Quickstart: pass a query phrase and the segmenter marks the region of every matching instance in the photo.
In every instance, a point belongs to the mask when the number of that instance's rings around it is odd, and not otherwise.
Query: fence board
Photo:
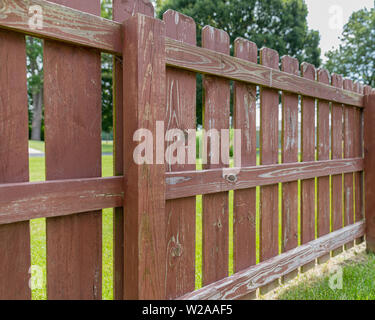
[[[137,14],[126,21],[124,25],[124,38],[128,40],[124,46],[124,60],[126,64],[123,71],[124,89],[124,110],[127,110],[127,116],[124,116],[124,169],[126,176],[124,183],[125,192],[124,223],[124,299],[165,299],[165,254],[166,250],[165,231],[165,185],[164,181],[165,169],[164,164],[138,164],[134,162],[133,153],[138,144],[133,138],[135,131],[141,128],[148,130],[155,134],[157,121],[164,122],[166,101],[165,72],[165,48],[164,44],[165,30],[164,22],[141,14]],[[153,142],[153,154],[156,155],[156,144]],[[162,138],[165,132],[161,132]]]
[[[251,189],[237,190],[234,193],[234,205],[233,210],[234,218],[234,230],[233,234],[234,240],[233,248],[234,252],[234,271],[237,272],[250,266],[256,264],[256,187]],[[256,147],[256,86],[237,82],[234,83],[234,129],[241,129],[241,167],[256,166],[257,145]],[[234,56],[256,63],[257,61],[258,52],[256,44],[241,38],[236,38],[234,45]]]
[[[298,133],[299,129],[298,120],[298,109],[299,99],[298,95],[290,94],[283,91],[282,96],[282,163],[293,163],[298,162]],[[282,252],[285,252],[298,246],[298,181],[285,183],[282,186]],[[282,71],[299,76],[299,63],[297,59],[285,55],[282,59]],[[299,273],[293,272],[282,280],[286,281],[294,277]]]
[[[194,290],[195,286],[195,235],[196,213],[196,197],[172,200],[166,202],[166,236],[167,246],[166,269],[167,299],[172,299]],[[183,130],[186,138],[188,130],[195,129],[196,115],[196,74],[179,69],[167,68],[166,74],[167,78],[167,96],[166,115],[165,120],[166,130],[175,129]],[[169,10],[163,14],[163,19],[166,25],[166,35],[171,38],[194,45],[196,44],[196,28],[194,20],[173,10]],[[189,164],[188,161],[191,156],[195,160],[196,149],[189,150],[184,148],[186,152],[185,157],[185,164],[172,164],[167,162],[167,172],[193,170],[196,168],[195,164]],[[171,141],[166,144],[168,148],[173,142]],[[193,152],[192,156],[187,152]]]
[[[118,176],[124,174],[123,165],[123,60],[121,56],[114,56],[113,61],[113,95],[114,145],[114,175]],[[114,209],[113,219],[114,233],[114,297],[117,301],[123,299],[124,287],[123,279],[124,273],[124,224],[123,207],[118,207]],[[154,9],[152,3],[139,0],[124,1],[122,0],[113,0],[113,20],[121,23],[136,13],[141,13],[153,17],[154,15]]]
[[[342,104],[332,103],[331,126],[331,139],[332,143],[331,150],[332,154],[331,159],[343,159],[343,108]],[[332,230],[335,231],[343,227],[343,175],[342,174],[338,175],[332,175],[331,189],[332,205]],[[343,84],[343,80],[342,76],[336,74],[332,74],[331,84],[335,87],[342,88]],[[339,248],[333,252],[333,255],[336,255],[342,252],[342,248]]]
[[[306,265],[310,261],[315,261],[315,259],[325,255],[329,252],[349,241],[362,236],[365,231],[365,223],[362,221],[357,223],[335,231],[301,246],[244,270],[237,273],[196,291],[179,298],[179,300],[225,300],[240,299],[260,287],[272,282],[302,265]]]
[[[100,53],[96,51],[82,48],[78,48],[51,41],[44,41],[44,65],[45,129],[46,151],[46,176],[47,180],[101,177],[101,60]],[[102,226],[101,211],[97,211],[56,218],[48,218],[46,223],[47,235],[47,291],[49,299],[101,299],[102,277]],[[89,6],[85,0],[69,2],[69,4],[100,16],[100,1],[91,1]]]
[[[211,195],[204,195],[202,200],[203,222],[203,285],[207,285],[228,275],[228,233],[229,229],[228,204],[228,192]],[[222,129],[229,129],[230,103],[230,85],[228,80],[209,76],[205,76],[203,80],[204,96],[204,127],[206,131],[213,129],[220,131]],[[206,26],[202,31],[202,46],[211,50],[223,53],[229,55],[230,41],[228,34],[221,30]],[[219,164],[213,164],[211,151],[214,150],[212,140],[207,145],[207,155],[208,153],[207,165],[203,165],[205,169],[220,168],[227,166],[219,160]]]
[[[261,118],[260,139],[260,163],[263,165],[278,163],[279,143],[278,130],[279,106],[279,91],[262,87],[260,89],[260,114]],[[278,197],[279,187],[277,183],[274,185],[264,186],[260,188],[260,203],[259,207],[260,217],[260,261],[262,262],[278,255],[279,251],[278,241],[279,223],[278,212],[279,214]],[[277,52],[268,48],[262,48],[260,52],[260,63],[265,66],[278,70],[279,68],[279,56]],[[272,289],[278,284],[272,283],[269,287],[264,288],[264,292]]]
[[[282,72],[277,70],[223,54],[209,50],[180,43],[171,39],[167,38],[166,43],[167,65],[181,68],[193,71],[225,78],[235,80],[247,82],[267,87],[307,96],[314,97],[326,100],[344,103],[360,107],[363,107],[363,96],[348,91],[335,89],[323,83],[315,82]]]
[[[111,177],[109,178],[96,178],[69,180],[64,180],[30,183],[22,183],[0,184],[0,224],[5,224],[23,221],[40,218],[62,216],[82,212],[87,212],[104,208],[110,208],[114,206],[123,204],[123,177]]]
[[[375,162],[375,90],[371,92],[371,88],[367,87],[365,89],[366,96],[365,97],[364,122],[364,135],[365,155],[364,159],[365,165],[365,195],[366,229],[366,245],[368,251],[374,253],[375,251],[375,213],[374,209],[375,205],[375,198],[374,196],[375,192],[374,188],[375,186],[374,182],[375,178],[374,174]]]
[[[363,112],[360,108],[355,108],[354,115],[354,150],[353,155],[356,157],[363,157]],[[355,172],[354,174],[355,186],[354,184],[355,204],[355,222],[361,221],[364,217],[363,210],[363,172]],[[364,93],[364,86],[357,82],[355,84],[355,92],[362,94]]]
[[[349,158],[353,156],[355,149],[354,145],[357,141],[354,141],[355,113],[355,107],[346,107],[344,113],[344,158]],[[344,225],[348,225],[354,223],[354,173],[348,173],[344,175]],[[343,83],[344,89],[351,91],[353,91],[353,80],[345,79]],[[353,246],[353,243],[349,243],[345,245],[346,250]]]
[[[218,193],[231,190],[247,189],[258,186],[265,186],[280,183],[293,182],[291,181],[312,179],[314,177],[321,177],[349,172],[361,171],[363,168],[363,158],[358,159],[350,159],[322,161],[304,162],[285,164],[263,165],[259,166],[239,168],[239,173],[234,176],[226,176],[221,169],[217,169],[198,171],[167,173],[166,175],[167,191],[166,198],[169,199],[188,197],[201,194]],[[234,183],[233,178],[236,180]]]
[[[317,126],[317,160],[328,160],[330,156],[330,129],[329,125],[330,113],[330,109],[329,102],[321,100],[318,100],[317,109],[317,115],[318,119]],[[318,212],[318,237],[328,234],[330,231],[330,186],[329,177],[320,177],[318,180],[317,190],[318,194],[317,204]],[[317,81],[326,84],[330,84],[330,76],[327,70],[323,69],[319,69],[317,73]],[[318,259],[318,263],[325,263],[329,258],[329,254]]]
[[[28,181],[29,177],[28,158],[28,121],[26,73],[26,53],[25,36],[8,31],[0,30],[0,116],[0,183],[21,182]],[[30,238],[29,221],[13,224],[0,226],[0,299],[31,299],[31,292],[28,284],[29,278],[28,272],[31,264],[30,257]]]
[[[315,99],[304,96],[303,95],[301,98],[301,134],[302,138],[301,143],[301,158],[303,162],[308,161],[315,161],[315,147],[316,143],[315,138],[316,134],[315,127]],[[311,241],[315,238],[315,178],[301,181],[301,243],[304,244]],[[301,66],[301,76],[312,81],[315,81],[316,75],[316,71],[314,66],[304,62]],[[301,271],[307,271],[313,267],[315,264],[314,262],[302,267]]]

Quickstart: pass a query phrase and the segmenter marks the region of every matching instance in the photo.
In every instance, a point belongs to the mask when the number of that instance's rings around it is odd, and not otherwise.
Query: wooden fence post
[[[123,61],[122,57],[114,56],[113,61],[113,115],[114,123],[114,176],[124,175],[123,162]],[[114,208],[113,218],[114,246],[114,300],[123,300],[124,283],[123,275],[124,263],[124,232],[123,228],[124,226],[123,207]],[[154,17],[154,9],[152,3],[141,0],[133,0],[124,2],[123,0],[113,0],[113,20],[120,23],[124,21],[137,13],[141,13],[150,16]]]
[[[375,190],[375,135],[375,94],[373,91],[371,94],[365,95],[364,102],[365,100],[364,117],[364,132],[365,158],[364,162],[365,172],[365,200],[366,232],[367,251],[375,253],[375,196],[374,198]]]
[[[133,140],[134,133],[139,129],[149,130],[153,135],[153,155],[156,155],[156,148],[165,145],[161,142],[157,147],[155,143],[156,121],[164,121],[165,115],[165,81],[166,75],[165,52],[165,24],[161,21],[138,13],[124,23],[124,34],[126,41],[123,48],[124,66],[123,88],[124,96],[124,138],[125,203],[124,212],[124,299],[165,299],[165,255],[166,249],[165,226],[165,164],[156,164],[154,156],[153,164],[136,164],[133,158],[134,149],[139,144]]]

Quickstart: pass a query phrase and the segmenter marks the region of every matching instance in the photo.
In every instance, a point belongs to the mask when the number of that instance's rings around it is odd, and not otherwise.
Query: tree
[[[338,49],[329,51],[326,55],[328,59],[325,65],[328,70],[332,73],[337,73],[342,75],[362,82],[373,87],[375,86],[375,9],[364,9],[353,13],[350,18],[348,23],[344,26],[344,30],[341,39],[341,43]]]
[[[319,32],[308,29],[307,20],[308,10],[304,0],[270,0],[266,1],[262,0],[165,0],[157,10],[159,18],[170,8],[192,17],[197,22],[197,41],[199,46],[201,43],[201,30],[206,25],[210,25],[217,28],[225,30],[229,35],[231,39],[231,43],[238,37],[243,37],[256,43],[258,48],[267,47],[277,50],[281,56],[288,55],[296,57],[301,63],[304,61],[311,63],[318,67],[321,63],[320,56],[321,52],[319,48],[320,37]],[[201,109],[202,107],[202,91],[200,76],[198,76],[197,93],[197,120],[201,125],[202,121]]]
[[[32,117],[31,128],[31,140],[42,140],[43,103],[43,45],[42,40],[27,36],[26,39],[27,63],[27,75],[29,102],[29,112],[33,116],[28,118],[31,119]]]
[[[102,58],[102,131],[108,133],[113,130],[113,77],[112,73],[113,69],[113,55],[103,53],[101,56]],[[102,0],[101,5],[101,16],[107,19],[112,19],[112,0]]]
[[[201,29],[206,25],[210,25],[217,28],[225,30],[230,36],[232,44],[237,37],[244,37],[256,43],[259,48],[264,47],[268,47],[277,50],[280,55],[290,55],[298,58],[300,62],[306,61],[317,66],[321,65],[319,44],[320,38],[319,32],[308,29],[307,20],[308,10],[304,0],[271,0],[267,1],[259,0],[165,0],[157,11],[160,19],[163,13],[168,9],[173,9],[189,16],[193,17],[197,24],[198,45],[201,40]]]

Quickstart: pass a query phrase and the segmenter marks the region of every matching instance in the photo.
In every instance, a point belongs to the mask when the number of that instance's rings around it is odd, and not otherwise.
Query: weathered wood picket
[[[152,5],[147,0],[113,1],[113,22],[100,17],[100,0],[18,0],[8,1],[0,0],[0,299],[30,299],[30,219],[47,218],[47,293],[49,299],[102,299],[102,208],[114,208],[114,299],[234,299],[253,298],[257,289],[269,290],[281,279],[285,281],[338,253],[366,239],[368,251],[375,252],[375,170],[375,90],[310,65],[287,56],[280,60],[277,51],[266,48],[259,50],[253,42],[240,38],[234,42],[234,56],[230,56],[230,38],[224,31],[207,26],[202,31],[202,47],[196,46],[196,27],[193,19],[171,10],[164,13],[163,20],[155,19]],[[136,164],[132,153],[139,143],[132,138],[139,128],[163,137],[169,129],[181,129],[194,147],[184,146],[186,160],[196,157],[195,138],[189,133],[196,128],[196,73],[203,74],[204,129],[230,129],[231,92],[233,87],[233,128],[241,130],[241,166],[235,174],[225,176],[223,169],[228,168],[229,149],[222,154],[223,160],[215,164],[211,151],[203,170],[197,171],[195,164],[164,164],[164,151],[174,140],[153,142],[154,164]],[[25,34],[44,39],[44,86],[46,157],[46,182],[30,183],[28,175],[28,124]],[[100,52],[114,54],[114,177],[101,178],[101,97]],[[203,195],[202,249],[202,287],[195,291],[196,259],[196,196]],[[40,6],[44,25],[36,27],[30,23],[30,6]],[[257,103],[260,103],[260,165],[257,164]],[[233,239],[230,239],[229,193],[233,189]],[[229,245],[233,241],[233,275],[229,274]],[[281,131],[281,153],[278,145]],[[282,116],[279,123],[280,100]],[[207,146],[212,149],[212,137]]]

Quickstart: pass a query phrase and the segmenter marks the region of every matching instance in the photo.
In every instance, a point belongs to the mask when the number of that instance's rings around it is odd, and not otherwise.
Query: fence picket
[[[324,160],[328,160],[330,156],[330,129],[329,127],[330,111],[329,101],[318,100],[317,109],[317,116],[318,120],[317,125],[317,158],[319,161]],[[318,195],[318,237],[324,236],[330,232],[330,187],[329,176],[318,178],[318,183],[317,187]],[[326,84],[330,84],[330,76],[327,70],[323,69],[319,69],[317,73],[317,81]],[[318,263],[325,263],[329,258],[329,254],[328,254],[318,259]]]
[[[301,127],[301,134],[302,138],[301,143],[301,162],[311,161],[315,161],[315,156],[316,152],[315,147],[316,144],[315,137],[316,132],[315,127],[315,99],[309,97],[301,96],[301,110],[302,114],[301,119],[302,122]],[[305,244],[315,239],[315,178],[311,179],[301,181],[301,243]],[[310,80],[315,81],[316,75],[316,71],[313,65],[306,63],[302,63],[301,68],[301,76]],[[302,273],[311,269],[315,264],[315,262],[311,262],[301,268]]]
[[[172,200],[166,202],[166,237],[167,245],[166,268],[167,299],[172,299],[194,290],[195,286],[195,251],[196,197]],[[186,139],[188,136],[188,130],[195,129],[196,115],[196,74],[191,72],[173,68],[167,68],[166,78],[167,94],[167,98],[165,122],[166,130],[174,129],[178,129],[184,132]],[[169,10],[163,14],[163,19],[166,25],[166,36],[192,45],[196,45],[196,28],[194,20],[189,17],[172,10]],[[196,149],[191,150],[185,149],[185,164],[169,164],[167,161],[166,172],[195,170],[197,165],[188,163],[189,156],[195,158]],[[166,146],[170,146],[173,142],[168,142]],[[194,155],[187,154],[193,151]]]
[[[354,145],[355,143],[354,138],[355,116],[355,107],[346,107],[344,113],[344,158],[350,158],[354,156],[355,149]],[[344,225],[346,226],[354,223],[354,173],[345,173],[344,176]],[[343,89],[350,91],[354,91],[353,80],[345,79],[343,83]],[[353,243],[351,242],[345,245],[346,250],[353,247]]]
[[[260,148],[260,162],[262,165],[278,163],[279,147],[278,125],[279,111],[279,92],[273,89],[261,87],[260,92],[261,109]],[[260,188],[260,261],[262,262],[278,255],[279,251],[278,240],[279,207],[278,202],[279,185],[275,184],[270,186],[264,186]],[[279,56],[277,52],[268,48],[262,48],[260,54],[260,64],[279,71]],[[262,294],[277,286],[277,281],[262,289]]]
[[[234,191],[234,204],[233,208],[234,220],[234,242],[233,246],[234,254],[234,273],[242,270],[256,263],[256,188],[250,188],[252,189],[238,190]],[[234,129],[241,129],[241,166],[255,166],[257,154],[256,127],[256,86],[237,82],[234,83]],[[257,63],[258,52],[256,44],[247,40],[240,38],[236,38],[234,45],[234,53],[236,57],[256,63]]]
[[[204,195],[202,201],[203,227],[203,285],[207,285],[213,282],[228,276],[229,213],[228,208],[229,203],[228,192],[225,192],[212,195]],[[204,94],[204,127],[206,131],[214,129],[219,131],[222,129],[229,129],[230,103],[230,84],[228,80],[212,76],[204,76],[203,82]],[[202,29],[202,47],[229,55],[230,41],[228,34],[222,30],[207,26]],[[222,168],[229,166],[220,160],[218,164],[214,164],[210,154],[213,146],[211,138],[207,148],[208,159],[204,169]]]
[[[28,151],[28,121],[26,71],[26,47],[24,35],[4,30],[0,30],[0,129],[0,183],[15,182],[26,182],[29,178]],[[29,269],[31,264],[30,249],[30,235],[29,222],[25,221],[13,224],[0,225],[0,299],[31,299],[31,292],[29,286]]]
[[[298,95],[282,92],[282,163],[289,163],[298,162],[298,131],[299,127],[298,122],[298,109],[299,99]],[[288,251],[298,246],[298,181],[287,183],[282,184],[282,252]],[[285,55],[282,59],[282,71],[299,76],[299,63],[297,59]],[[282,279],[286,281],[297,276],[298,272],[295,271]]]
[[[331,150],[332,154],[331,159],[343,159],[343,108],[342,104],[332,103],[331,118],[331,139],[332,143]],[[331,185],[332,209],[332,230],[335,231],[343,227],[343,175],[342,174],[338,175],[333,175]],[[336,74],[332,74],[331,85],[337,88],[342,88],[343,84],[343,80],[342,76]],[[342,252],[342,248],[338,248],[332,252],[333,256],[334,256]]]
[[[46,159],[46,180],[101,177],[101,59],[100,52],[92,49],[85,49],[50,41],[44,41],[44,84]],[[102,299],[102,223],[101,210],[93,212],[85,213],[62,217],[47,218],[46,224],[47,238],[47,293],[49,299]],[[100,0],[90,1],[89,6],[85,0],[73,1],[66,1],[54,0],[53,2],[66,5],[93,14],[100,15]]]

